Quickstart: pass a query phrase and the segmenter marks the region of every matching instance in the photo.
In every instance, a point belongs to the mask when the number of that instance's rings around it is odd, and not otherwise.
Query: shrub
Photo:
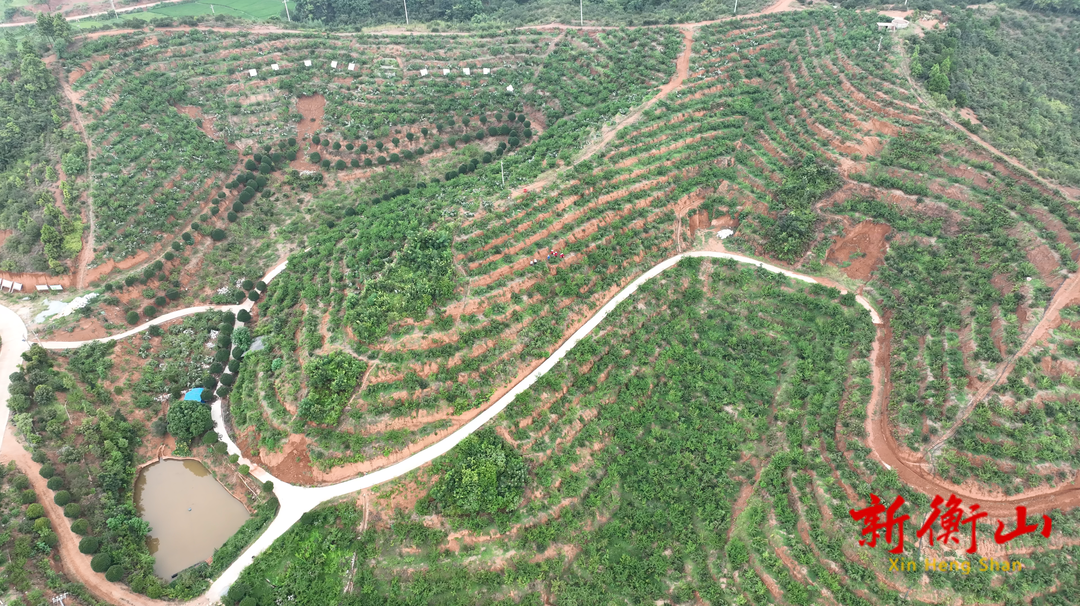
[[[251,320],[251,316],[249,312],[245,309],[241,309],[236,315],[236,320],[237,320],[243,323],[247,323]]]
[[[328,159],[324,159],[320,164],[322,168],[327,169],[331,166],[331,161]]]
[[[230,353],[228,349],[219,349],[215,354],[214,360],[220,363],[224,364],[228,362],[230,357]]]
[[[123,577],[123,568],[119,565],[113,565],[106,570],[105,576],[106,580],[112,582],[116,582],[120,581]]]
[[[239,217],[235,212],[231,211],[229,211],[226,216],[227,220],[230,222],[236,222],[239,218]]]
[[[79,544],[79,550],[81,553],[90,555],[96,553],[100,546],[100,540],[96,537],[86,537],[81,540]]]
[[[244,348],[239,347],[235,347],[232,351],[232,355],[234,359],[240,360],[246,351]]]
[[[11,481],[12,485],[17,489],[22,490],[29,488],[30,484],[29,479],[24,475],[19,474],[13,477]]]
[[[218,434],[214,431],[207,431],[203,436],[201,440],[202,444],[209,446],[216,444],[220,441]]]
[[[214,453],[218,455],[224,455],[227,451],[227,444],[220,441],[214,444],[213,449]]]
[[[240,582],[236,582],[228,590],[227,595],[229,602],[238,602],[247,597],[250,588],[244,583]]]
[[[223,385],[219,386],[215,393],[220,398],[224,398],[228,397],[231,392],[231,387]]]
[[[261,487],[264,492],[272,492],[274,487],[273,482],[269,480],[268,480],[263,483]]]
[[[31,503],[27,508],[25,514],[25,518],[32,520],[39,518],[45,515],[44,507],[38,503]]]
[[[202,381],[202,385],[205,390],[212,391],[217,387],[218,383],[217,379],[212,376],[208,376],[204,377]]]
[[[346,162],[344,160],[338,159],[334,164],[334,168],[337,170],[342,170],[346,168],[347,166]]]
[[[260,297],[260,296],[257,290],[252,290],[248,292],[247,298],[252,301],[254,302],[258,301]]]
[[[211,238],[215,241],[221,241],[226,238],[226,234],[224,230],[219,228],[212,230],[211,234]]]
[[[254,282],[252,280],[248,279],[244,279],[241,284],[242,288],[245,290],[250,290],[255,287],[254,286]]]
[[[238,201],[237,201],[232,204],[231,208],[233,212],[238,213],[243,212],[245,208],[244,204]]]
[[[164,255],[164,259],[167,261],[171,261],[175,259],[175,255],[172,251],[167,251]],[[107,290],[111,290],[111,288],[107,288]],[[107,285],[105,286],[109,286],[111,285]]]
[[[78,518],[82,512],[81,505],[77,503],[70,503],[64,507],[64,513],[65,517],[70,518]]]
[[[234,383],[236,379],[235,375],[226,373],[222,375],[220,381],[222,385],[231,387]]]
[[[235,359],[229,361],[228,366],[229,371],[234,374],[238,373],[240,366],[240,361]]]
[[[149,318],[152,318],[156,316],[158,311],[156,307],[152,305],[149,305],[143,308],[143,314]]]
[[[253,597],[249,596],[244,598],[244,599],[240,601],[239,606],[257,606],[258,604],[257,600]]]
[[[85,535],[89,533],[89,522],[85,519],[77,519],[71,526],[71,531],[79,535]]]
[[[261,292],[265,292],[267,289],[267,285],[264,281],[260,280],[255,283],[255,288]]]
[[[224,368],[222,364],[215,361],[209,368],[209,372],[212,374],[220,374],[223,372]]]
[[[50,490],[61,490],[64,485],[64,481],[62,477],[57,476],[48,479],[47,486]]]
[[[138,312],[133,311],[129,311],[126,315],[126,320],[129,324],[134,325],[138,323],[140,318]]]
[[[164,437],[167,432],[167,423],[164,417],[159,417],[153,421],[150,426],[151,434],[155,437]]]
[[[70,491],[62,490],[57,492],[54,496],[54,503],[62,507],[68,504],[73,500]]]
[[[175,289],[170,289],[166,291],[165,296],[170,300],[175,301],[180,299],[182,295],[180,291],[174,288]]]
[[[249,171],[253,171],[257,169],[258,165],[254,159],[248,159],[244,165],[245,169]]]
[[[47,463],[43,465],[39,472],[42,477],[48,479],[55,475],[55,469],[51,464]]]
[[[167,415],[168,431],[180,442],[188,442],[194,437],[210,430],[214,425],[208,407],[199,402],[182,400],[172,404],[169,408]]]
[[[314,152],[309,155],[309,161],[314,164],[321,162],[322,158],[318,152]]]
[[[156,306],[161,307],[166,306],[168,302],[165,296],[161,295],[155,297],[154,302]]]
[[[248,475],[250,471],[250,470],[249,466],[245,464],[246,465],[240,465],[238,468],[238,472],[242,475]]]
[[[359,159],[353,158],[350,161],[350,166],[353,168],[358,168],[360,165]]]

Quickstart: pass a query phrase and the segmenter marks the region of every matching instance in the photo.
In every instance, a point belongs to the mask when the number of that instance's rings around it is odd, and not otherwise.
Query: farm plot
[[[256,603],[269,604],[293,594],[298,599],[405,600],[419,592],[453,603],[503,600],[596,602],[595,595],[635,602],[701,600],[710,603],[884,605],[902,603],[1014,601],[1038,591],[1048,604],[1069,597],[1076,587],[1047,573],[1025,577],[1007,572],[979,572],[977,559],[961,558],[974,574],[937,574],[926,584],[919,575],[891,570],[882,548],[859,545],[861,526],[853,521],[849,509],[866,492],[902,494],[908,501],[898,513],[921,517],[929,508],[929,497],[905,489],[892,473],[863,457],[854,465],[845,460],[839,426],[870,398],[870,347],[875,329],[853,296],[727,262],[686,259],[645,285],[492,423],[418,475],[347,502],[310,512],[245,571],[238,582]],[[1037,535],[999,547],[994,556],[1040,572],[1069,561],[1072,547],[1056,547]],[[1052,512],[1065,546],[1076,540],[1076,513]],[[910,536],[900,558],[950,557],[954,552],[920,546]],[[979,531],[979,543],[992,542],[992,533]],[[483,481],[466,483],[481,470]],[[329,566],[336,574],[315,575]]]
[[[900,439],[916,451],[951,428],[978,387],[978,376],[991,373],[1015,351],[1025,322],[1039,313],[1071,262],[1076,220],[1063,205],[1007,169],[959,147],[956,138],[921,110],[889,63],[889,52],[878,53],[872,14],[814,13],[761,17],[706,26],[695,31],[688,73],[680,86],[620,132],[602,153],[579,162],[571,146],[544,145],[568,132],[556,128],[525,147],[505,174],[522,186],[524,177],[572,165],[557,184],[508,200],[499,199],[500,172],[479,162],[451,181],[406,194],[389,192],[394,204],[363,204],[308,240],[323,243],[294,258],[277,291],[261,306],[270,334],[284,335],[247,376],[247,388],[232,397],[238,428],[250,427],[253,449],[310,452],[316,472],[304,481],[341,479],[399,456],[353,449],[373,427],[415,430],[431,419],[448,418],[458,427],[506,383],[547,353],[572,326],[644,267],[683,247],[701,245],[695,232],[714,222],[739,225],[729,247],[776,258],[813,273],[831,271],[844,282],[852,255],[875,255],[858,273],[892,314],[894,366],[889,402]],[[371,367],[331,425],[342,432],[306,425],[295,404],[304,399],[306,361],[336,348],[350,349]],[[448,226],[431,241],[450,237],[450,248],[433,249],[426,266],[405,265],[396,253],[441,220]],[[889,240],[848,245],[844,234],[868,220],[888,227]],[[348,197],[328,191],[320,205],[340,209]],[[547,40],[576,49],[586,47],[567,34]],[[404,234],[392,227],[406,218],[417,230]],[[601,125],[583,111],[575,127]],[[605,111],[616,117],[623,106],[617,98]],[[307,437],[285,443],[286,434],[298,430]],[[829,250],[854,246],[840,260]],[[447,271],[439,256],[452,258],[454,271]],[[933,264],[947,256],[956,260],[943,268]]]

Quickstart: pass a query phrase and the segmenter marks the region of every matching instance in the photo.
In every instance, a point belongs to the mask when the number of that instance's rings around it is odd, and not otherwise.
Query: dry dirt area
[[[322,95],[300,97],[297,102],[296,109],[304,117],[297,125],[297,142],[300,148],[296,160],[290,163],[290,167],[299,170],[319,170],[318,166],[307,161],[307,157],[313,150],[306,150],[308,146],[304,141],[310,139],[311,135],[316,134],[322,131],[326,98]]]
[[[882,262],[887,251],[888,245],[884,238],[893,230],[889,225],[863,221],[850,230],[842,237],[837,239],[827,253],[826,262],[837,266],[849,261],[848,266],[840,268],[848,277],[863,281],[868,280],[873,272]]]

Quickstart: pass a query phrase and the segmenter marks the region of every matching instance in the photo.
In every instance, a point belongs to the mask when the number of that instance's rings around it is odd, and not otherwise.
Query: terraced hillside
[[[781,264],[819,280],[813,287],[719,261],[685,261],[649,284],[482,432],[437,463],[348,503],[310,513],[240,579],[261,605],[299,594],[312,603],[367,600],[593,602],[610,595],[628,601],[879,604],[918,602],[1072,603],[1078,585],[1063,573],[1075,544],[1074,386],[1080,210],[1053,187],[956,130],[909,79],[901,43],[877,31],[878,14],[829,8],[685,25],[613,29],[536,28],[492,36],[348,36],[167,30],[96,38],[66,53],[73,98],[90,140],[98,271],[102,297],[54,327],[54,335],[99,336],[165,311],[203,303],[256,302],[249,316],[194,318],[206,339],[186,339],[182,323],[164,329],[184,345],[171,349],[148,333],[136,364],[118,358],[93,397],[137,400],[149,425],[160,403],[197,382],[224,400],[228,423],[244,454],[284,482],[322,485],[370,472],[448,437],[545,360],[562,340],[641,273],[681,251],[727,250]],[[880,548],[862,547],[849,508],[866,506],[870,493],[906,496],[911,519],[925,517],[932,495],[954,493],[1010,524],[1016,503],[1054,516],[1054,533],[997,546],[988,519],[978,535],[991,556],[1024,562],[1026,574],[914,575],[889,570]],[[22,429],[48,431],[66,399],[39,403],[28,396]],[[470,494],[470,477],[499,478],[496,500]],[[909,538],[907,558],[959,555]],[[852,294],[871,300],[882,320],[875,326]],[[287,256],[287,268],[267,284],[262,272]],[[313,583],[313,562],[337,568]],[[185,597],[196,585],[158,590]]]

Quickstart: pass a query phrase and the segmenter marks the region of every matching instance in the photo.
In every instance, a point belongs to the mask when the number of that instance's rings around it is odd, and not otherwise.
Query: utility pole
[[[287,0],[283,0],[283,4],[284,3],[288,21],[291,22],[291,17],[289,13],[287,4]]]
[[[406,25],[409,25],[409,21],[407,9],[407,5],[406,0],[403,0],[403,4],[405,13],[406,21]]]
[[[733,16],[735,14],[737,14],[737,8],[738,0],[735,0],[735,4],[733,12]]]
[[[877,50],[876,52],[880,52],[881,44],[883,39],[883,35],[879,37],[879,41],[878,45]]]
[[[503,162],[504,161],[500,160],[500,170],[502,182],[502,185],[505,186],[505,176],[503,168]]]
[[[581,26],[583,27],[583,0],[579,0],[579,14],[580,12],[579,21]]]

